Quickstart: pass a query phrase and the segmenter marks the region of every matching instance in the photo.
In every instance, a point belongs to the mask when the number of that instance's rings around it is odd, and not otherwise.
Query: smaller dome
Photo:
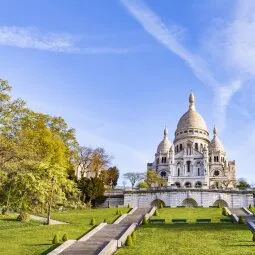
[[[214,133],[214,138],[211,140],[210,145],[210,149],[214,151],[225,151],[224,148],[223,144],[220,140],[217,135],[217,130],[214,126],[213,135]]]
[[[166,127],[164,130],[164,137],[163,139],[158,146],[157,151],[157,153],[165,153],[169,152],[170,149],[172,144],[171,143],[169,139],[168,138],[168,131]]]

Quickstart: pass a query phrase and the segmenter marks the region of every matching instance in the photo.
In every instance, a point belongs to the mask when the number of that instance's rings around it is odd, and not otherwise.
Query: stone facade
[[[155,171],[164,178],[168,179],[168,186],[175,186],[179,188],[224,188],[234,188],[236,183],[235,168],[235,161],[227,161],[226,154],[223,144],[218,137],[216,127],[213,131],[213,139],[210,141],[209,133],[205,122],[201,115],[195,110],[195,96],[191,93],[189,97],[189,110],[182,116],[178,122],[173,145],[168,138],[168,131],[165,127],[163,139],[158,146],[154,162],[147,164],[147,169]]]
[[[150,190],[144,189],[129,191],[125,191],[124,196],[124,206],[131,205],[131,207],[147,207],[152,205],[155,200],[159,200],[163,201],[165,206],[172,207],[176,207],[180,206],[191,207],[201,206],[204,207],[217,206],[219,205],[234,208],[247,207],[254,204],[252,191],[223,190],[216,190],[208,189],[204,190],[194,189],[180,189],[162,188],[158,190]]]

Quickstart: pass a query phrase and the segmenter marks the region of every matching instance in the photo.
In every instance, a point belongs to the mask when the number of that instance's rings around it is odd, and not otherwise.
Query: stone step
[[[139,222],[149,210],[149,208],[140,208],[136,210],[135,210],[133,214],[127,216],[118,224],[108,224],[106,225],[87,240],[85,241],[78,241],[76,242],[72,245],[62,252],[59,254],[64,255],[95,255],[99,253],[112,239],[118,240],[123,234],[130,226],[131,224]]]
[[[247,216],[248,214],[246,211],[241,208],[228,208],[231,212],[232,214],[236,214],[238,217],[241,216]]]

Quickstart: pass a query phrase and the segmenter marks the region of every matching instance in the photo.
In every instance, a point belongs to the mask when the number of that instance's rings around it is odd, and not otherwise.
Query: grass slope
[[[0,218],[0,254],[9,255],[31,255],[46,254],[55,247],[51,243],[54,235],[58,233],[61,239],[64,233],[68,234],[69,239],[77,239],[91,228],[90,221],[92,217],[95,217],[97,224],[101,223],[105,218],[109,222],[113,221],[118,217],[116,214],[116,208],[106,208],[104,209],[76,210],[65,212],[53,213],[52,218],[68,222],[71,224],[65,225],[58,225],[44,226],[38,222],[32,221],[28,223],[21,223],[15,220],[13,216],[6,218]],[[122,208],[123,213],[127,212],[130,209]]]
[[[117,251],[116,255],[148,255],[152,254],[183,255],[216,255],[220,254],[229,255],[250,255],[255,254],[255,247],[254,242],[251,241],[252,235],[245,225],[233,224],[227,224],[216,223],[212,224],[153,224],[140,227],[136,232],[137,238],[136,245],[122,248]]]
[[[246,225],[224,223],[218,223],[220,218],[225,217],[221,215],[222,209],[218,208],[164,208],[159,210],[159,216],[153,216],[153,218],[166,218],[166,224],[151,224],[139,227],[136,232],[137,236],[137,240],[134,246],[124,247],[117,251],[116,255],[147,255],[153,254],[183,255],[216,255],[220,254],[229,255],[250,255],[255,254],[255,246],[253,241],[252,243],[252,235]],[[172,224],[170,223],[173,218],[186,218],[190,224]],[[213,223],[205,224],[195,224],[194,222],[200,218],[211,218]]]

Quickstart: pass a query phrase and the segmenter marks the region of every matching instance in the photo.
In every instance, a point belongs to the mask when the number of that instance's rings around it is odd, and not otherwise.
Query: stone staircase
[[[238,217],[241,216],[247,216],[248,215],[246,211],[244,210],[242,209],[244,208],[228,208],[231,212],[233,214],[237,215]]]
[[[88,239],[85,241],[77,241],[73,244],[60,253],[58,254],[65,255],[95,255],[99,254],[102,249],[112,240],[118,240],[133,223],[139,224],[142,219],[146,213],[151,209],[149,208],[137,208],[132,214],[128,214],[124,219],[119,222],[119,224],[108,224],[106,225]]]
[[[130,225],[121,225],[117,224],[113,225],[114,224],[110,224],[106,225],[100,230],[87,240],[85,241],[79,241],[75,243],[71,246],[62,252],[61,255],[79,255],[83,254],[90,255],[95,255],[99,253],[112,239],[118,239],[126,230],[129,226]]]
[[[144,216],[149,210],[148,208],[139,208],[135,210],[132,214],[128,214],[124,219],[119,222],[119,224],[126,225],[130,225],[134,223],[135,223],[139,224],[143,218]]]
[[[248,214],[243,208],[228,208],[231,212],[231,213],[236,215],[239,219],[240,216],[242,216],[244,220],[244,222],[250,222],[248,221],[254,222],[255,220],[255,215]]]

